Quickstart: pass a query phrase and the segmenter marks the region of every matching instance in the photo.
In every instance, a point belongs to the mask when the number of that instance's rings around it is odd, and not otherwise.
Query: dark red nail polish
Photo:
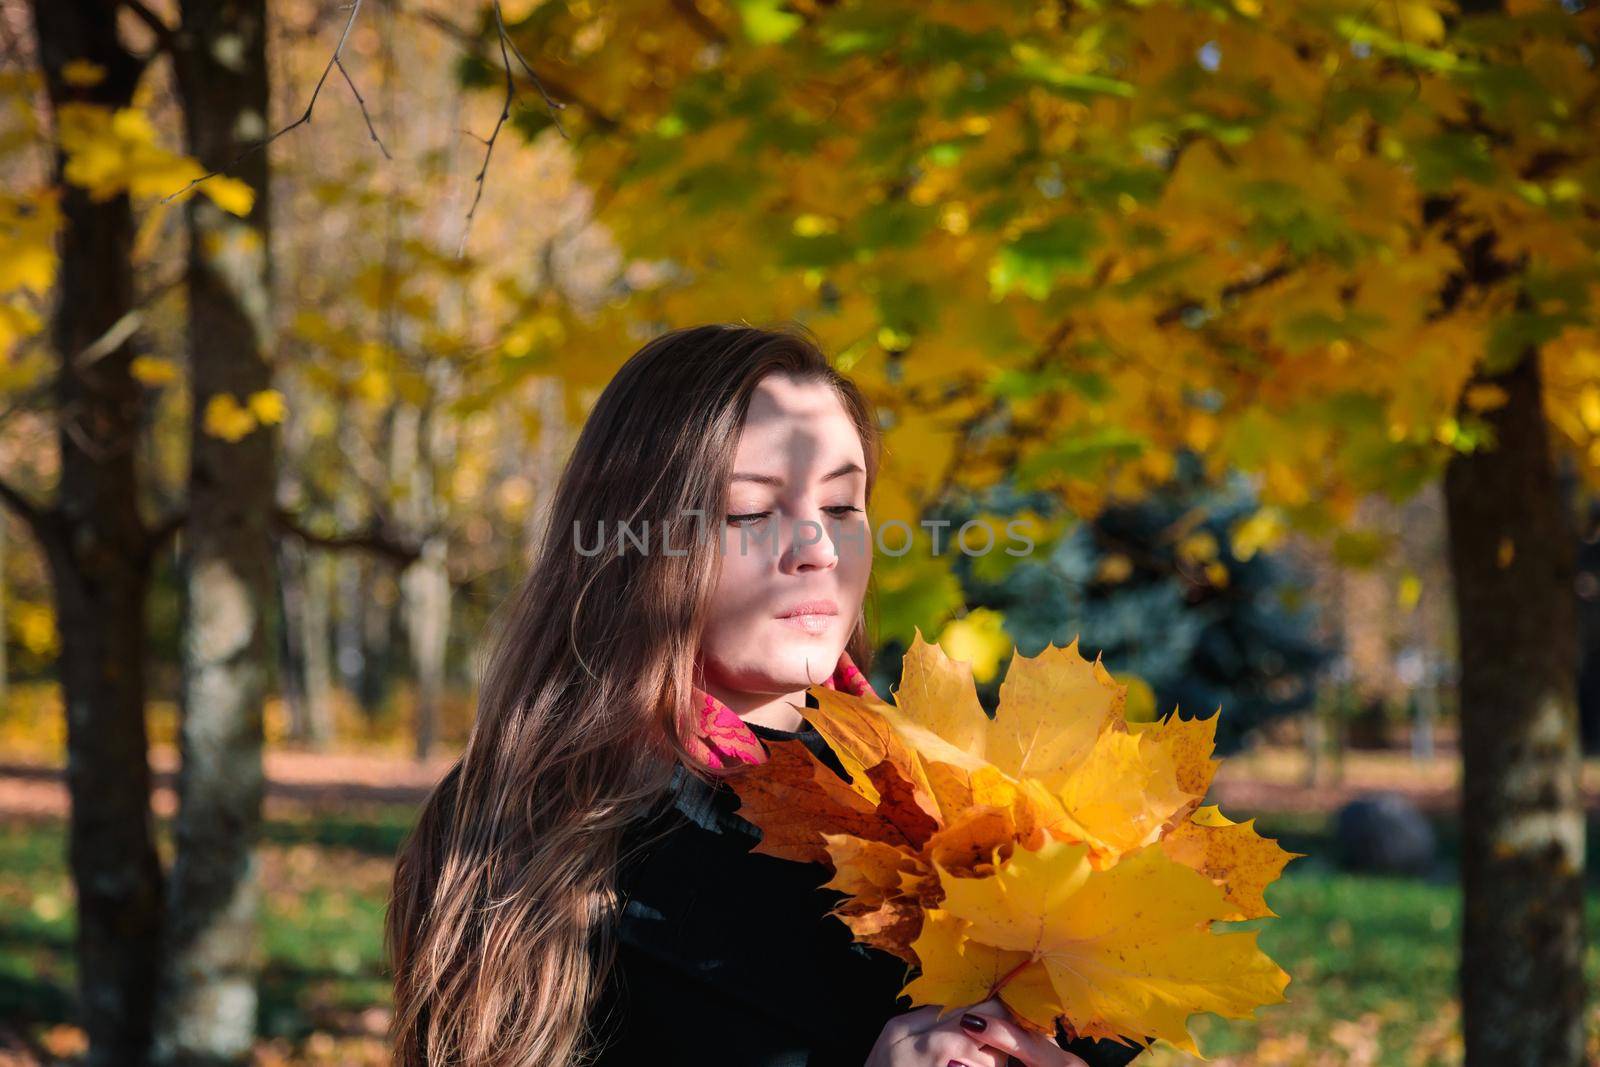
[[[987,1026],[987,1022],[981,1015],[968,1013],[962,1016],[960,1023],[961,1027],[969,1032],[978,1033],[983,1032]]]

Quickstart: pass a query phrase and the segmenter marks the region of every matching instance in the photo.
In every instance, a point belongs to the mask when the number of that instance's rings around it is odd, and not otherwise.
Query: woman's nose
[[[810,569],[827,569],[837,565],[837,553],[832,533],[828,528],[825,514],[819,513],[814,516],[799,517],[793,521],[788,549],[784,555],[787,566],[795,570]]]

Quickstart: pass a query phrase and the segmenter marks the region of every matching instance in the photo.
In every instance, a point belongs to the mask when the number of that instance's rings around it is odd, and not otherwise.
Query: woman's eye
[[[831,512],[841,512],[845,514],[859,512],[863,510],[852,505],[840,505],[838,506],[832,506],[822,509]]]
[[[727,516],[727,521],[732,524],[737,525],[743,525],[752,520],[758,520],[767,516],[771,512],[756,512],[758,513],[735,514],[731,514]]]

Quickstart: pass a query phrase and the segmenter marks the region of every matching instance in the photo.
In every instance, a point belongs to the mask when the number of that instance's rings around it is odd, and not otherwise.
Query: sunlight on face
[[[701,653],[706,689],[742,715],[829,678],[860,613],[872,562],[872,547],[865,509],[865,461],[859,434],[836,394],[824,383],[804,383],[774,372],[757,385],[738,444],[722,528],[721,569]],[[794,618],[781,618],[790,609],[809,603],[814,610]],[[769,721],[776,726],[785,717],[781,712]]]

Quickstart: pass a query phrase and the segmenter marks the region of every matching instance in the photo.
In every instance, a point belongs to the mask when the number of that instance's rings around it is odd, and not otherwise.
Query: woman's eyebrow
[[[784,483],[783,479],[777,476],[749,473],[736,473],[732,475],[731,481],[747,481],[770,486],[781,487]],[[865,473],[862,467],[852,461],[847,461],[821,477],[820,481],[824,482],[853,473]]]

